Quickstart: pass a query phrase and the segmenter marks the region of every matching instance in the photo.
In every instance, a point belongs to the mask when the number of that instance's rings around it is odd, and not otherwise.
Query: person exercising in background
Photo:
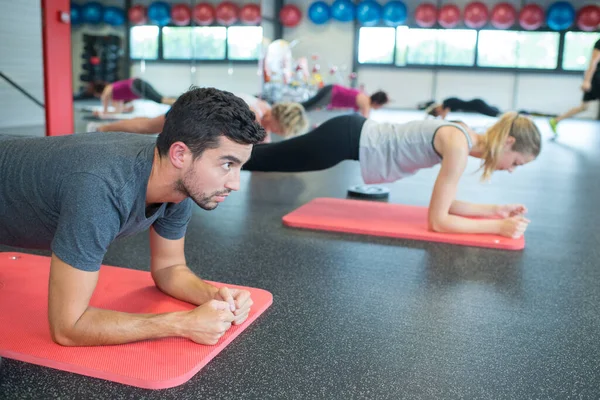
[[[467,101],[455,97],[451,97],[444,100],[441,104],[433,102],[426,104],[425,109],[427,115],[444,119],[450,111],[460,112],[461,111],[478,113],[492,117],[496,117],[501,114],[501,111],[496,107],[491,106],[481,99],[478,98]]]
[[[160,104],[165,104],[172,105],[177,99],[163,96],[151,85],[147,82],[139,78],[129,78],[131,79],[122,80],[111,83],[100,82],[94,83],[93,88],[95,97],[99,97],[102,102],[102,111],[93,113],[99,116],[106,114],[129,112],[133,111],[133,105],[127,104],[133,100],[142,99],[148,99]],[[111,104],[114,108],[114,111],[108,111]]]
[[[308,111],[323,107],[330,109],[338,109],[351,108],[358,112],[366,118],[368,118],[372,109],[378,109],[389,102],[388,94],[382,91],[378,91],[369,96],[356,89],[345,87],[341,85],[333,84],[335,85],[327,85],[322,88],[311,98],[300,104]]]
[[[308,126],[308,121],[303,107],[298,103],[286,102],[278,103],[273,106],[271,106],[266,102],[253,96],[245,94],[235,94],[247,103],[251,111],[255,114],[257,122],[268,132],[263,143],[271,143],[271,133],[287,138],[298,135],[305,132]],[[142,117],[118,121],[106,124],[99,124],[95,122],[88,123],[87,132],[125,132],[145,134],[157,134],[162,132],[168,112],[153,118]]]
[[[581,88],[583,95],[582,101],[580,105],[555,118],[551,118],[549,121],[550,125],[555,137],[558,135],[557,129],[558,123],[564,119],[567,119],[588,109],[590,103],[600,99],[600,69],[597,67],[600,62],[600,38],[593,47],[589,65],[585,73]]]

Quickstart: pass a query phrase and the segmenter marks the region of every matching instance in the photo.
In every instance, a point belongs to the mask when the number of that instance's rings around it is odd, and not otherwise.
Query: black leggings
[[[338,116],[329,120],[310,132],[294,138],[275,143],[254,145],[250,160],[243,166],[243,170],[270,172],[301,172],[323,170],[334,166],[344,160],[359,160],[359,147],[361,131],[366,119],[356,114]]]
[[[306,101],[300,104],[306,109],[304,110],[309,111],[315,109],[319,107],[324,107],[330,104],[332,96],[333,85],[327,85],[322,88],[311,98]]]
[[[499,115],[500,111],[498,108],[491,106],[481,99],[474,99],[469,101],[465,101],[457,98],[449,98],[444,100],[443,105],[448,108],[452,111],[459,111],[480,113],[484,115],[495,117]]]
[[[162,103],[163,96],[152,86],[147,82],[141,79],[137,78],[132,81],[132,91],[137,95],[144,99],[148,99],[160,104]]]

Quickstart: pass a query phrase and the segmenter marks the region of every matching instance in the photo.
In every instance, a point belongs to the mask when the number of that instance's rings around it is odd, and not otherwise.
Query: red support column
[[[72,71],[71,44],[70,6],[70,0],[41,0],[44,72],[46,131],[46,136],[55,136],[72,134],[74,130],[73,106]]]

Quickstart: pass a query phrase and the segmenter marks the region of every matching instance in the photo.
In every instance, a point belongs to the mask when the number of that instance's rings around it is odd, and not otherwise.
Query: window
[[[517,68],[556,69],[557,65],[560,34],[556,32],[519,32],[518,41],[518,49]]]
[[[556,69],[557,63],[560,34],[556,32],[497,31],[486,30],[479,31],[478,56],[477,65],[483,67],[527,68],[536,69]]]
[[[359,29],[359,42],[358,57],[359,63],[377,63],[390,64],[394,62],[395,28],[388,28],[380,27],[366,28],[364,27]]]
[[[262,27],[248,26],[216,27],[183,27],[167,26],[160,29],[155,26],[142,26],[131,28],[131,59],[173,60],[259,60],[263,36]],[[159,51],[159,40],[162,40],[162,51]]]
[[[475,47],[477,39],[477,31],[469,29],[454,29],[450,30],[437,30],[438,35],[437,64],[442,65],[467,66],[473,66],[475,59]]]
[[[477,65],[483,67],[499,67],[514,68],[517,64],[517,42],[518,32],[514,31],[503,31],[483,30],[479,32],[478,53]]]
[[[136,26],[131,28],[130,35],[130,56],[134,59],[142,59],[151,60],[158,59],[158,44],[159,28],[156,26]]]
[[[566,70],[583,71],[587,69],[595,42],[600,38],[600,34],[593,32],[567,32],[565,36],[564,50],[563,55],[562,68]]]
[[[228,28],[227,40],[228,54],[228,58],[234,60],[258,60],[260,56],[263,36],[262,27],[232,27]]]
[[[407,64],[424,64],[435,65],[437,60],[437,30],[433,29],[410,29],[407,42],[406,60]]]

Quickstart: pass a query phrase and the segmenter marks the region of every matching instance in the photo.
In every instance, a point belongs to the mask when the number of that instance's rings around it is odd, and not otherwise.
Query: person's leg
[[[324,107],[328,105],[331,101],[333,85],[327,85],[322,88],[311,98],[304,102],[299,103],[304,107],[306,111],[309,111],[319,107]]]
[[[481,99],[476,99],[470,100],[469,104],[471,111],[474,112],[493,117],[496,117],[500,113],[498,108],[491,106]]]
[[[160,104],[163,103],[168,104],[169,98],[162,96],[152,85],[147,82],[143,80],[138,78],[133,81],[132,85],[132,89],[142,98],[150,100]]]
[[[332,167],[344,160],[358,160],[360,136],[363,124],[367,119],[357,114],[344,115],[330,119],[312,131],[303,135],[283,141],[269,144],[255,145],[250,160],[243,166],[243,170],[270,172],[302,172],[322,170]]]

